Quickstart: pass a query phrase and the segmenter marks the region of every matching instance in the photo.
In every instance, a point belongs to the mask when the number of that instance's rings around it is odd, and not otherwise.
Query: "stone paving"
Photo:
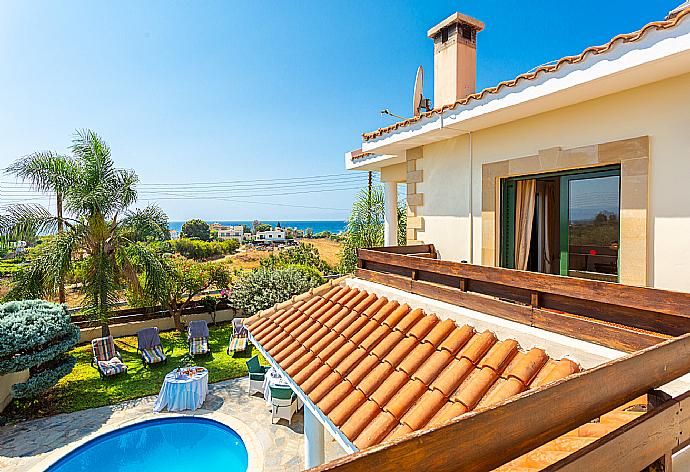
[[[53,416],[0,427],[0,471],[7,472],[28,471],[49,457],[60,456],[87,438],[126,422],[151,415],[156,396],[150,396],[115,405]],[[303,470],[303,412],[299,411],[294,417],[291,426],[284,420],[271,424],[271,411],[262,397],[248,395],[248,377],[210,384],[209,394],[201,409],[193,414],[210,415],[219,412],[243,423],[251,430],[259,443],[264,461],[263,471],[292,471]],[[326,460],[332,460],[345,454],[341,447],[326,432]]]

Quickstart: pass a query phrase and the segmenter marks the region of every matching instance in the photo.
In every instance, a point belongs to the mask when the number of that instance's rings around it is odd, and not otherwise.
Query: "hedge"
[[[19,392],[17,396],[31,396],[39,393],[44,386],[49,387],[53,385],[63,376],[70,372],[74,362],[64,357],[64,353],[70,349],[78,342],[80,334],[79,329],[73,324],[65,306],[39,300],[27,300],[23,301],[15,301],[0,305],[0,375],[30,369],[31,376],[27,383],[13,386],[13,391]]]

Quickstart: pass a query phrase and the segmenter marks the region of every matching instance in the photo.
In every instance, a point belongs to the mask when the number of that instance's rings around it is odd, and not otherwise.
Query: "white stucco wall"
[[[690,73],[677,77],[472,133],[472,165],[473,263],[481,262],[482,164],[521,157],[536,155],[539,150],[555,147],[566,149],[647,135],[650,136],[650,170],[648,238],[650,249],[648,255],[648,283],[655,287],[690,291]],[[424,195],[424,205],[418,208],[418,214],[424,217],[424,230],[417,237],[425,242],[435,244],[442,258],[449,260],[470,260],[469,221],[469,137],[466,135],[423,146],[424,181],[417,186]]]

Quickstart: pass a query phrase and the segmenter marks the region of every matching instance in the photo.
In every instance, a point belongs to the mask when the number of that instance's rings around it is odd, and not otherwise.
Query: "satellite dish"
[[[421,65],[418,68],[416,76],[413,94],[413,115],[416,117],[420,116],[423,108],[427,111],[431,110],[430,109],[430,100],[423,97],[423,91],[424,71]]]

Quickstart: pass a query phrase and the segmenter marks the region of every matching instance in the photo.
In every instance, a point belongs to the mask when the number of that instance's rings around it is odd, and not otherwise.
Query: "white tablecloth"
[[[154,406],[154,412],[158,412],[167,407],[168,411],[179,411],[187,409],[194,410],[202,406],[208,392],[208,370],[204,368],[189,368],[200,370],[191,376],[184,375],[179,379],[177,369],[171,372],[166,375],[160,392]]]
[[[264,397],[268,405],[271,406],[271,395],[270,388],[271,386],[276,387],[274,386],[286,387],[290,388],[290,386],[285,378],[278,372],[273,368],[271,368],[266,372],[263,384],[263,389]]]

